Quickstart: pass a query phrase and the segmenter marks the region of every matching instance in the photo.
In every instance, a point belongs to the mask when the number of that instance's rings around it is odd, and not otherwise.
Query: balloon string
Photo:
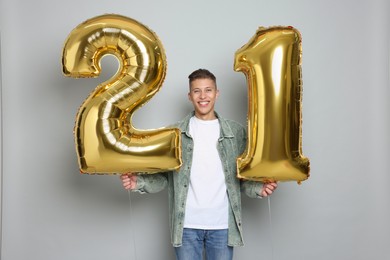
[[[129,204],[130,218],[130,228],[131,238],[133,243],[133,249],[135,260],[137,260],[137,256],[136,245],[135,237],[134,233],[136,232],[131,232],[132,231],[134,231],[133,220],[132,209],[131,196],[131,192],[129,189],[128,191]]]
[[[270,196],[266,197],[268,198],[268,205],[269,217],[270,231],[271,247],[271,259],[273,260],[274,258],[274,246],[273,231],[272,224],[271,207],[271,200]]]

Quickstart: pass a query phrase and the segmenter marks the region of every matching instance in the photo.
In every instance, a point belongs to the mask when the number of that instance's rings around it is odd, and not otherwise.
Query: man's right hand
[[[131,189],[132,190],[136,188],[137,180],[137,175],[136,175],[132,173],[127,173],[120,175],[120,177],[121,181],[122,179],[122,184],[125,189],[127,190]]]

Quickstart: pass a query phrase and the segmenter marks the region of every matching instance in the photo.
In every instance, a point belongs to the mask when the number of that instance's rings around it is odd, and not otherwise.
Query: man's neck
[[[195,117],[201,120],[207,121],[208,120],[214,120],[218,118],[216,117],[214,112],[213,112],[205,115],[203,115],[195,114]]]

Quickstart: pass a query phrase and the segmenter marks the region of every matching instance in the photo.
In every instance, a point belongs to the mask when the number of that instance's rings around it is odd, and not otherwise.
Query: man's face
[[[211,120],[216,118],[214,112],[215,102],[219,94],[219,93],[213,80],[206,78],[204,79],[197,79],[191,82],[190,87],[190,91],[188,94],[189,99],[192,103],[194,107],[195,112],[195,116],[203,120]]]

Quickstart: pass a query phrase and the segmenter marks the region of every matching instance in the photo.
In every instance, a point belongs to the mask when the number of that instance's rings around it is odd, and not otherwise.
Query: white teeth
[[[202,105],[206,105],[210,102],[200,102],[198,103]]]

